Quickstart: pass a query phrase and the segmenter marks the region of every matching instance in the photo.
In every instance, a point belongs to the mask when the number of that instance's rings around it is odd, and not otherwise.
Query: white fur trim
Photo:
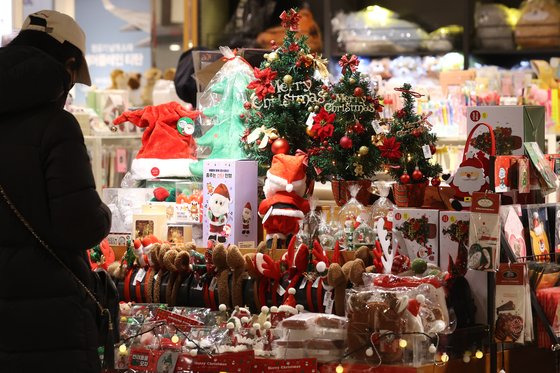
[[[186,158],[175,159],[139,158],[137,158],[132,161],[131,172],[132,178],[136,180],[144,180],[156,178],[175,177],[187,177],[192,176],[189,167],[190,164],[197,161],[194,159],[184,159]],[[151,173],[153,168],[157,168],[159,170],[159,174],[155,175]]]
[[[298,210],[288,209],[273,209],[272,213],[270,214],[273,216],[280,216],[293,217],[302,219],[305,217],[302,211]]]
[[[294,191],[301,196],[305,193],[306,183],[306,177],[300,180],[295,180],[291,182],[293,183],[288,184],[287,180],[271,173],[267,170],[267,181],[276,185],[277,188],[272,188],[277,191],[286,191],[290,192]],[[291,184],[291,188],[287,186]]]
[[[285,235],[281,233],[270,233],[272,234],[267,234],[266,237],[267,241],[269,239],[273,239],[275,235],[276,235],[278,239],[282,239],[283,240],[287,238],[286,235]]]
[[[291,306],[286,305],[282,305],[278,307],[278,311],[280,312],[284,312],[293,314],[297,314],[298,313],[297,309]]]

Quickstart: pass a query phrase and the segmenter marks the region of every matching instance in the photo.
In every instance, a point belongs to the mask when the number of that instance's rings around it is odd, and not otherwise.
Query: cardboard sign
[[[178,351],[164,350],[133,349],[132,349],[130,350],[129,369],[136,371],[145,371],[161,373],[174,373],[179,353]]]
[[[177,362],[176,372],[194,372],[192,373],[205,372],[211,373],[220,372],[242,372],[247,373],[251,371],[252,366],[254,359],[254,351],[243,351],[241,352],[220,354],[211,356],[207,355],[202,355],[192,356],[188,354],[181,354]]]
[[[253,363],[251,372],[259,373],[272,372],[297,373],[314,373],[318,372],[317,367],[317,362],[315,358],[309,358],[305,359],[255,359]]]

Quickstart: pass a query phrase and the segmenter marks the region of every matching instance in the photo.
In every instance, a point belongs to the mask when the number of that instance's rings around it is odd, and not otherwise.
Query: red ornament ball
[[[400,182],[403,184],[408,184],[410,181],[410,177],[406,171],[400,176]]]
[[[352,148],[353,144],[352,139],[347,136],[343,136],[340,140],[340,146],[344,149],[348,149]]]
[[[412,135],[416,137],[420,137],[422,133],[422,130],[418,128],[417,128],[412,131]]]
[[[323,141],[323,146],[328,146],[328,141]]]
[[[364,93],[363,89],[360,87],[356,87],[354,90],[354,96],[357,97],[362,97]]]
[[[277,138],[273,143],[271,147],[271,150],[273,154],[286,154],[288,153],[290,148],[289,144],[287,140],[283,138]]]
[[[245,116],[243,113],[239,115],[240,119],[244,119],[245,117]]]
[[[247,110],[251,109],[251,105],[252,106],[250,102],[249,103],[248,101],[243,104],[243,105],[246,110]]]
[[[433,179],[432,177],[431,183],[432,185],[437,187],[438,186],[441,184],[441,179],[440,181],[439,177],[434,177]]]
[[[416,168],[412,174],[412,179],[416,181],[418,181],[422,179],[424,175],[423,174],[418,168],[417,166]]]
[[[352,128],[354,132],[358,134],[362,134],[364,131],[364,127],[361,123],[357,122],[358,123],[354,124]]]
[[[333,147],[332,146],[328,146],[327,150],[330,152],[332,152],[333,151]]]
[[[430,151],[432,155],[435,155],[437,150],[436,146],[434,144],[430,144],[429,147],[430,147]]]

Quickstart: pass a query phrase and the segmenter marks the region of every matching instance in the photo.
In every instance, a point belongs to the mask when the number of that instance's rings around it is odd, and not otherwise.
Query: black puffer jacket
[[[91,279],[85,249],[98,243],[109,233],[111,213],[96,194],[90,163],[80,128],[74,117],[61,108],[65,98],[63,83],[67,73],[59,63],[48,55],[34,48],[10,46],[0,49],[0,182],[17,207],[39,234],[58,254],[86,285],[91,285]],[[0,372],[100,372],[97,354],[97,337],[94,308],[74,281],[46,252],[25,229],[0,197],[0,350]]]

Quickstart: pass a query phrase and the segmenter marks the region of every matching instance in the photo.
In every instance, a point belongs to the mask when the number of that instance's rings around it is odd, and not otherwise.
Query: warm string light
[[[475,357],[478,359],[482,359],[484,355],[482,351],[481,350],[477,350],[475,354]]]
[[[447,363],[449,360],[449,356],[448,354],[444,352],[441,356],[441,360],[443,363]]]
[[[336,370],[335,368],[336,373],[342,373],[344,372],[344,368],[340,363],[336,368]]]
[[[406,345],[408,344],[406,339],[400,339],[399,342],[399,347],[403,349],[404,349],[408,346]]]

